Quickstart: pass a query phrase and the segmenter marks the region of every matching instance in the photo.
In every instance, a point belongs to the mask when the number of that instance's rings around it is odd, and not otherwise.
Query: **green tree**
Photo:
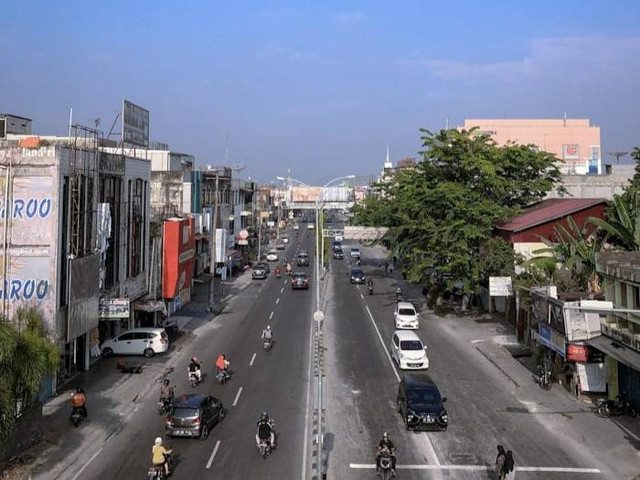
[[[504,270],[509,262],[513,263],[513,254],[505,254],[508,250],[492,239],[494,228],[513,217],[520,208],[540,200],[560,179],[557,158],[530,145],[509,144],[500,148],[488,135],[472,130],[442,130],[436,134],[422,129],[422,161],[413,169],[400,169],[391,182],[386,183],[376,199],[365,204],[358,216],[377,226],[388,226],[390,230],[386,238],[393,252],[405,261],[407,278],[414,282],[437,282],[443,289],[462,282],[464,293],[477,293],[481,284],[486,284],[489,275]],[[489,251],[496,253],[487,257]]]
[[[45,326],[41,312],[34,307],[25,307],[17,309],[10,321],[0,321],[0,439],[4,439],[11,433],[16,417],[21,410],[33,404],[46,376],[53,374],[57,371],[59,359],[57,344],[51,340]]]
[[[632,251],[636,251],[640,250],[640,222],[637,221],[637,217],[640,210],[639,206],[640,198],[640,191],[636,192],[630,190],[628,195],[615,195],[612,204],[606,213],[606,220],[590,216],[587,220],[587,224],[596,226],[600,230],[608,235],[608,242],[615,247],[625,250]]]

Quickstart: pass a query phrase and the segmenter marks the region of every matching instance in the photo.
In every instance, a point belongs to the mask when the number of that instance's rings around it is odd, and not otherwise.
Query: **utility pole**
[[[215,288],[217,249],[217,228],[218,206],[219,180],[219,169],[216,169],[215,174],[214,206],[212,225],[212,234],[210,262],[210,272],[212,276],[210,283],[209,308],[210,312],[213,312],[213,308],[215,303]]]
[[[616,164],[619,164],[621,158],[627,155],[630,152],[620,151],[613,151],[611,152],[607,152],[609,156],[611,156],[615,158],[616,160]]]

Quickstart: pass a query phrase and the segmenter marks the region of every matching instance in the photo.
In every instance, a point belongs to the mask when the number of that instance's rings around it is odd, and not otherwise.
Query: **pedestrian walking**
[[[505,478],[504,473],[504,469],[506,457],[506,451],[502,445],[497,445],[497,449],[498,453],[496,457],[495,463],[494,470],[498,479],[502,480]]]
[[[505,474],[504,478],[508,480],[512,480],[515,476],[514,469],[515,467],[512,450],[507,450],[503,468]]]

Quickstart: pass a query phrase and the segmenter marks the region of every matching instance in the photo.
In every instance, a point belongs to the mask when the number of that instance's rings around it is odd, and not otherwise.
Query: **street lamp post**
[[[215,298],[215,283],[217,252],[217,228],[218,206],[219,178],[220,169],[216,169],[215,172],[214,208],[213,215],[211,233],[212,235],[210,261],[210,269],[211,279],[210,283],[209,306],[210,311],[213,312]]]

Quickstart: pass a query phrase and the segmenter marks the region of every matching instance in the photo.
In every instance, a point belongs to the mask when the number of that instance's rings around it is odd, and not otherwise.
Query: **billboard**
[[[190,287],[193,276],[195,257],[194,218],[185,218],[183,219],[171,219],[164,222],[163,242],[164,256],[163,254],[162,288],[163,299],[173,299],[178,297],[183,290]]]
[[[579,145],[575,144],[563,144],[563,160],[579,160],[580,158]]]
[[[0,235],[9,234],[6,239],[7,251],[0,258],[0,298],[7,307],[6,315],[11,316],[17,307],[24,305],[35,305],[40,308],[49,326],[55,326],[55,282],[52,274],[55,270],[55,255],[52,247],[57,215],[57,197],[53,197],[56,190],[52,176],[16,176],[10,179],[9,189],[4,173],[0,171]],[[9,206],[5,205],[5,197],[10,198]],[[8,217],[10,225],[5,225]]]
[[[315,203],[323,187],[291,187],[291,202],[304,202]]]
[[[149,111],[125,99],[123,100],[122,115],[122,139],[124,143],[130,144],[142,147],[149,147]]]
[[[69,263],[70,280],[69,295],[69,312],[67,326],[67,342],[71,342],[75,338],[98,326],[99,316],[99,275],[95,275],[100,269],[101,253],[71,259]]]
[[[127,298],[104,298],[100,299],[99,310],[99,315],[100,319],[112,319],[129,318],[130,312],[130,300]]]

